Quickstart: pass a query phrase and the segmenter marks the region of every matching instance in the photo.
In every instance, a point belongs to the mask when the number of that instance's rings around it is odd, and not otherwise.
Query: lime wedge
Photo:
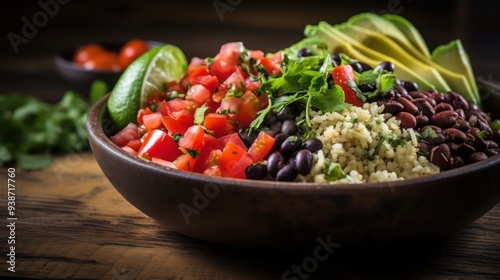
[[[108,112],[118,129],[125,127],[130,122],[136,122],[137,111],[146,105],[147,98],[152,94],[166,90],[166,83],[172,81],[179,81],[185,73],[187,68],[187,61],[185,56],[181,49],[173,45],[166,44],[154,48],[145,53],[134,61],[128,66],[115,85],[111,93],[107,103]]]

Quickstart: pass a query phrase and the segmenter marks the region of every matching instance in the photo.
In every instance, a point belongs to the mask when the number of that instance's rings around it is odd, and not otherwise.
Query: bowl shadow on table
[[[466,250],[469,245],[463,242],[459,235],[467,234],[467,227],[452,235],[439,238],[415,241],[410,243],[380,244],[368,244],[364,246],[352,246],[335,243],[327,250],[322,242],[312,244],[309,249],[282,251],[272,251],[253,248],[243,248],[216,244],[196,239],[182,234],[167,230],[159,230],[157,234],[159,239],[165,239],[178,242],[179,248],[195,255],[216,269],[226,270],[230,269],[249,277],[258,276],[267,279],[365,279],[399,279],[403,276],[411,276],[418,279],[420,275],[426,275],[444,269],[449,265],[444,257],[450,249],[461,250],[455,247],[459,244]]]

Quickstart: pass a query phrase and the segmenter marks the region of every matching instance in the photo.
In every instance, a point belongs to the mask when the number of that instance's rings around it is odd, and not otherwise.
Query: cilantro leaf
[[[51,155],[57,154],[84,151],[89,148],[85,125],[89,104],[74,92],[68,90],[57,104],[47,103],[32,97],[17,93],[13,93],[0,95],[0,131],[0,166],[15,165],[22,169],[31,170],[44,168],[52,164]]]

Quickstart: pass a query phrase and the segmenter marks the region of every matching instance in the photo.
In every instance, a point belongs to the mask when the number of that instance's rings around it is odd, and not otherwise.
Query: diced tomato
[[[277,52],[273,55],[273,59],[274,59],[276,63],[281,64],[281,63],[283,60],[284,56],[284,52],[283,51],[279,51]]]
[[[235,70],[223,83],[223,84],[226,88],[234,90],[241,91],[246,90],[244,89],[245,83],[245,79],[246,79],[242,72],[239,70]]]
[[[125,145],[130,148],[131,148],[135,151],[137,152],[142,144],[141,140],[139,139],[135,139],[130,141]]]
[[[250,147],[248,151],[248,152],[251,156],[254,162],[257,162],[262,160],[266,157],[273,147],[275,142],[275,138],[263,131],[261,131]]]
[[[193,159],[197,157],[203,148],[204,140],[205,133],[203,127],[199,125],[194,125],[189,127],[182,138],[179,142],[179,146],[182,152],[186,153],[192,151],[193,155]]]
[[[176,81],[175,80],[166,83],[167,90],[165,94],[162,94],[166,96],[169,94],[174,91],[181,93],[185,92],[186,86],[181,83],[182,82]],[[164,99],[163,97],[162,99]]]
[[[168,115],[172,118],[178,121],[188,124],[193,124],[194,120],[194,114],[198,106],[194,101],[186,100],[178,98],[173,99],[166,102]]]
[[[340,65],[333,68],[332,73],[333,79],[335,83],[341,87],[344,92],[345,98],[345,102],[357,106],[362,107],[363,103],[356,95],[356,91],[349,87],[348,83],[350,81],[357,82],[351,65]]]
[[[175,134],[179,133],[183,135],[187,130],[190,126],[191,125],[175,120],[169,116],[162,116],[162,122],[163,124],[167,129],[170,134]]]
[[[216,90],[220,85],[220,84],[216,76],[210,75],[205,75],[203,76],[199,76],[192,79],[191,84],[200,84],[207,88],[208,90],[212,92]]]
[[[170,161],[174,160],[182,154],[178,147],[177,143],[173,139],[173,138],[164,131],[157,129],[151,131],[146,135],[144,140],[138,152],[139,156],[151,159],[151,158],[156,157],[165,160]]]
[[[226,177],[239,178],[246,178],[245,169],[254,162],[251,157],[247,152],[246,149],[239,146],[233,143],[228,142],[224,148],[222,154],[219,165],[221,169],[222,176]]]
[[[243,95],[242,100],[242,104],[241,104],[237,113],[237,117],[239,122],[241,126],[245,127],[249,127],[251,123],[256,117],[257,112],[260,110],[260,104],[259,100],[252,92],[248,91]]]
[[[138,155],[137,151],[127,146],[121,147],[123,150],[134,156],[138,156]]]
[[[129,123],[129,124],[116,134],[110,137],[110,140],[117,145],[117,146],[122,147],[126,146],[130,141],[134,140],[139,139],[138,127],[137,125],[133,123]]]
[[[220,106],[220,102],[215,102],[213,98],[208,98],[202,106],[205,106],[209,108],[207,111],[207,113],[215,113],[219,107]]]
[[[206,102],[206,100],[210,98],[212,94],[210,90],[209,90],[204,86],[200,84],[196,84],[191,87],[188,91],[186,95],[186,100],[191,100],[193,101],[199,106]]]
[[[243,101],[243,99],[239,97],[235,97],[231,96],[230,97],[226,97],[222,99],[219,109],[217,111],[218,113],[231,114],[236,114],[238,111]]]
[[[193,57],[190,61],[189,65],[188,66],[187,73],[188,75],[191,73],[200,66],[204,65],[206,64],[206,60],[198,57]]]
[[[222,150],[220,149],[216,149],[211,151],[208,161],[208,166],[211,167],[215,167],[219,166],[221,157],[222,155]]]
[[[241,139],[238,133],[232,133],[219,138],[218,140],[224,148],[227,144],[228,143],[232,143],[244,149],[246,149],[246,147],[244,143]]]
[[[162,114],[159,112],[155,112],[151,114],[144,115],[142,119],[144,125],[148,131],[161,128],[163,126],[162,121]]]
[[[245,79],[245,86],[248,91],[254,91],[260,88],[261,84],[262,83],[258,80],[252,80],[251,76]]]
[[[238,64],[240,55],[245,51],[245,48],[242,42],[230,42],[222,45],[219,52],[214,58],[214,60],[223,60],[234,64]]]
[[[196,159],[192,157],[189,153],[185,153],[178,157],[173,163],[176,167],[178,169],[188,171],[193,171],[193,170],[194,165],[195,167]]]
[[[208,69],[207,66],[203,65],[198,65],[200,66],[191,66],[190,71],[187,76],[188,81],[192,84],[194,84],[193,81],[194,78],[201,76],[209,75]]]
[[[250,53],[250,58],[259,59],[260,59],[264,57],[264,52],[260,50],[252,50],[248,53]]]
[[[223,80],[227,79],[236,69],[237,68],[236,64],[228,63],[227,61],[219,60],[215,60],[210,66],[210,70],[212,75],[215,75],[218,79]]]
[[[137,121],[139,125],[143,125],[143,116],[146,115],[153,113],[149,107],[145,107],[147,108],[140,109],[138,112],[137,117]]]
[[[227,116],[223,114],[212,113],[208,113],[204,120],[204,125],[207,130],[212,131],[216,137],[220,137],[226,134],[227,120]]]
[[[196,159],[196,162],[194,166],[193,171],[201,173],[206,169],[211,166],[211,153],[216,150],[220,150],[219,151],[223,148],[218,139],[213,136],[209,134],[205,134],[204,136],[203,147],[198,156]]]
[[[210,66],[210,70],[211,74],[217,76],[221,80],[225,80],[236,70],[239,63],[239,56],[244,52],[244,45],[240,42],[230,42],[232,43],[227,43],[221,46],[220,52],[214,57],[214,60]]]
[[[268,57],[265,57],[261,59],[260,62],[264,68],[265,68],[267,73],[271,75],[277,75],[281,73],[280,64],[272,58]]]
[[[228,91],[226,87],[222,86],[219,86],[215,92],[213,93],[212,98],[216,103],[220,103],[222,100],[226,95]]]
[[[173,162],[164,160],[156,157],[153,157],[151,160],[152,162],[166,167],[173,168],[177,168],[174,164]]]
[[[215,167],[210,167],[203,171],[203,174],[209,176],[214,176],[218,177],[222,176],[222,174],[219,166],[213,166]]]

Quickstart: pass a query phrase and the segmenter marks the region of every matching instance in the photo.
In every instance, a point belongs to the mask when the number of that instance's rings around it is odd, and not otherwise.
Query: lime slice
[[[138,110],[144,107],[146,104],[148,96],[155,93],[164,91],[167,82],[180,80],[185,73],[187,68],[187,61],[185,56],[181,49],[173,45],[166,44],[154,48],[145,53],[134,61],[128,66],[115,85],[111,93],[107,103],[108,112],[118,129],[125,127],[128,123],[133,122],[135,123]]]

